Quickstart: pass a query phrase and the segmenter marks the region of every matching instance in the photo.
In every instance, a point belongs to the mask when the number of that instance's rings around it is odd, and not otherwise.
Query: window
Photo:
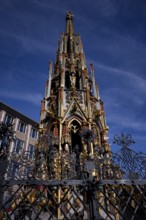
[[[4,123],[7,124],[12,124],[13,122],[13,117],[10,115],[6,114]]]
[[[37,139],[37,130],[33,128],[31,130],[30,136],[33,138]]]
[[[23,149],[24,143],[22,140],[18,139],[15,140],[14,152],[18,153]]]
[[[19,168],[18,164],[14,163],[11,164],[10,173],[10,178],[17,179],[18,177],[18,166]]]
[[[24,123],[20,121],[19,125],[18,126],[18,130],[23,133],[25,133],[26,128],[26,124],[24,124]]]
[[[29,158],[33,159],[34,157],[34,146],[33,145],[29,145],[29,150],[28,148],[29,154]]]

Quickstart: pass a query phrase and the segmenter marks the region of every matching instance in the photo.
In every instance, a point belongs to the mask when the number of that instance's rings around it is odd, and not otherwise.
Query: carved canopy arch
[[[77,114],[71,114],[65,119],[67,120],[69,125],[73,122],[72,121],[76,120],[80,125],[81,125],[84,119],[79,115]]]

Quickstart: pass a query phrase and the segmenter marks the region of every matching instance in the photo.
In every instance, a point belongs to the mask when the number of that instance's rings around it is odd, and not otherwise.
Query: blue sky
[[[80,33],[82,38],[84,50],[88,67],[91,62],[94,64],[95,74],[100,90],[100,96],[104,102],[107,121],[109,128],[109,143],[112,143],[114,135],[123,132],[132,134],[133,138],[136,142],[132,147],[132,149],[146,152],[146,115],[145,111],[146,107],[146,41],[146,0],[140,0],[83,0],[26,0],[22,1],[18,0],[0,0],[0,97],[1,101],[9,105],[35,120],[39,122],[40,102],[44,94],[45,84],[48,74],[48,68],[49,60],[55,61],[55,57],[57,46],[57,42],[61,34],[65,29],[65,17],[66,11],[71,10],[74,15],[74,25],[76,33]],[[113,147],[114,151],[119,148]]]

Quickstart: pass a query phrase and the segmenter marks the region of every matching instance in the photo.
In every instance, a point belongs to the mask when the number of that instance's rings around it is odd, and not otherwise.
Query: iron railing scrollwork
[[[123,178],[134,179],[146,179],[146,154],[145,154],[141,152],[138,153],[130,149],[129,146],[134,143],[135,143],[132,139],[132,138],[130,134],[126,135],[124,135],[123,132],[121,136],[115,136],[114,141],[114,143],[120,146],[122,146],[120,150],[116,153],[113,153],[112,158],[112,163],[117,165],[120,167],[120,171],[121,169],[123,175],[122,176]]]
[[[1,178],[0,185],[0,219],[8,219],[12,220],[17,219],[43,220],[48,219],[52,220],[71,219],[81,219],[85,220],[89,219],[98,220],[141,220],[146,219],[146,156],[144,153],[136,153],[128,147],[134,142],[130,135],[116,136],[114,142],[122,146],[119,152],[110,154],[106,152],[103,154],[101,146],[94,146],[94,157],[91,153],[89,141],[93,142],[94,136],[92,131],[86,130],[81,134],[87,146],[87,153],[82,153],[77,149],[71,152],[66,149],[60,152],[57,150],[56,145],[51,144],[50,136],[42,137],[42,146],[37,146],[32,154],[28,151],[14,152],[8,152],[8,144],[9,137],[1,148],[0,159],[0,174]],[[5,130],[0,129],[0,132],[9,135]],[[11,136],[14,134],[10,132]],[[46,147],[42,148],[44,144]],[[55,142],[59,140],[54,140]]]

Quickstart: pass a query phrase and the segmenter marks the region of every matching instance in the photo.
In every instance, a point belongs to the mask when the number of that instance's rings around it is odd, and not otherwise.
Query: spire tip
[[[52,61],[49,61],[49,69],[52,69]]]
[[[66,14],[66,34],[67,34],[71,35],[74,34],[73,21],[73,15],[71,11],[68,11]]]
[[[67,11],[66,14],[66,20],[72,20],[73,16],[73,13],[71,11]]]
[[[90,66],[90,70],[93,71],[94,71],[93,63],[91,63]]]

